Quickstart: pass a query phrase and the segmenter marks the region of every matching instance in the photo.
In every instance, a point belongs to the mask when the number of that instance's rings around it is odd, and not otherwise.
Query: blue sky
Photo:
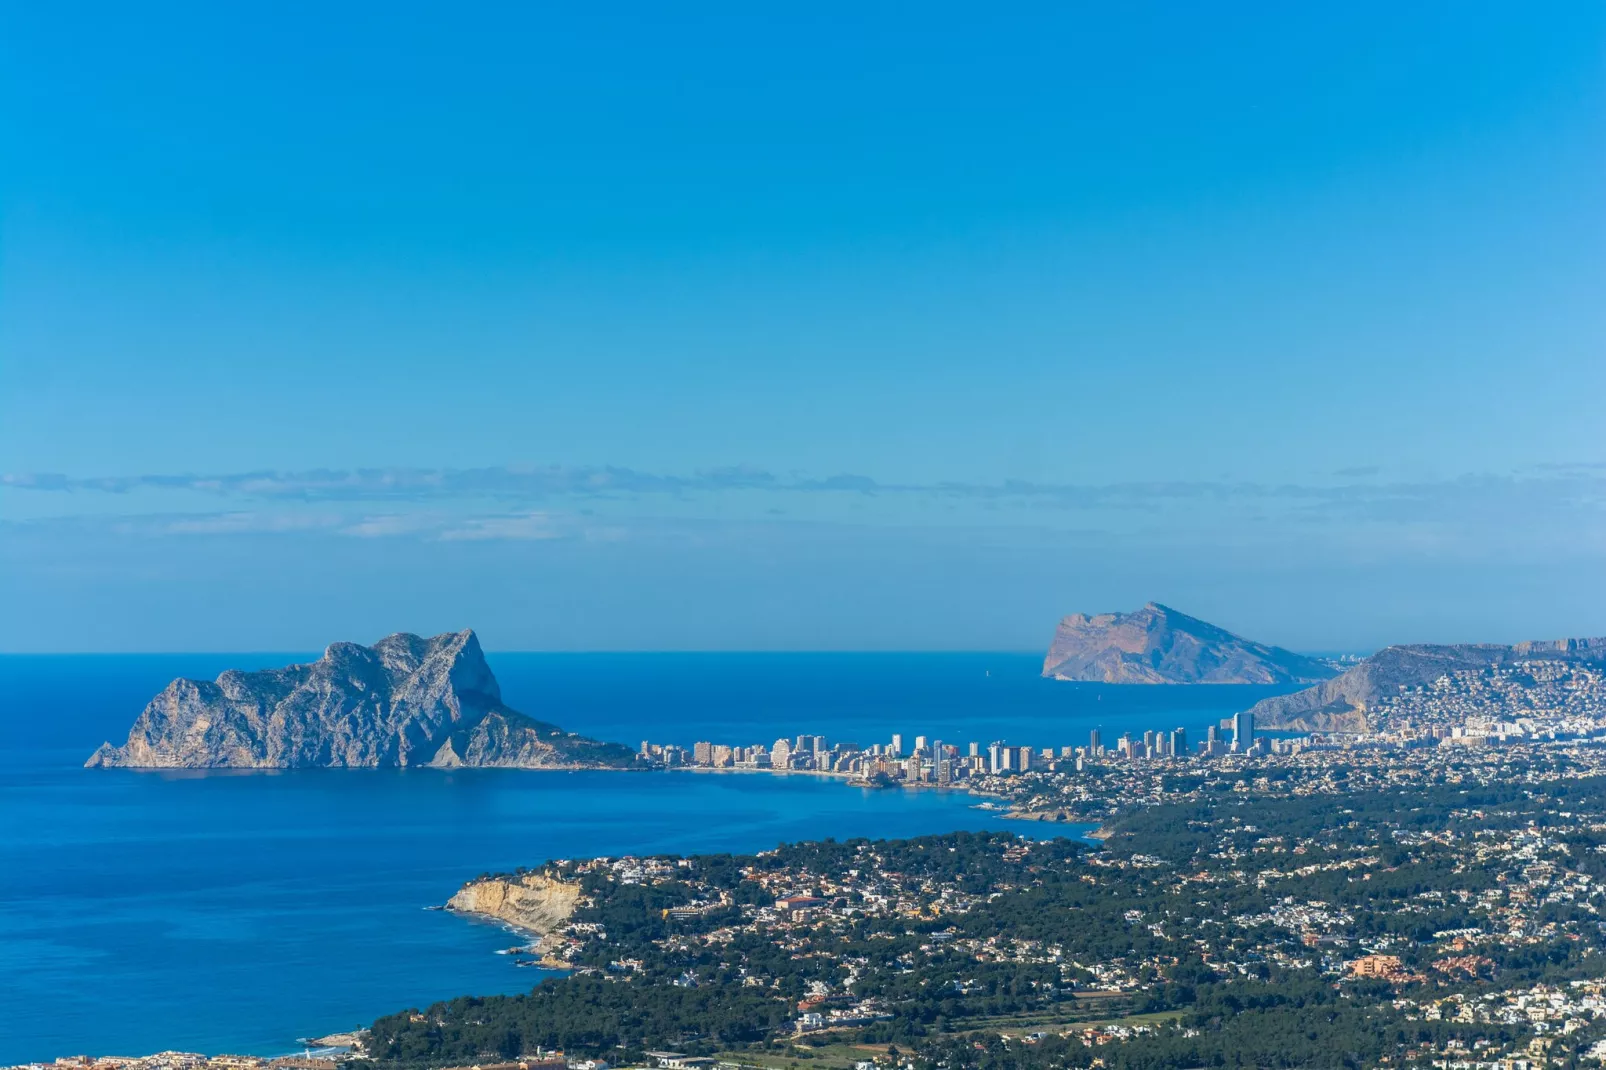
[[[55,5],[0,3],[0,474],[0,650],[307,649],[334,639],[473,626],[500,649],[1035,649],[1062,613],[1164,601],[1258,637],[1305,649],[1606,632],[1606,455],[1600,399],[1606,395],[1606,8],[1594,3],[1413,5],[665,6]]]

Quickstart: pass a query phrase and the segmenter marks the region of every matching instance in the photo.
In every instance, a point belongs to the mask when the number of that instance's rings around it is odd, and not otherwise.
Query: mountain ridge
[[[1043,676],[1059,680],[1126,684],[1190,684],[1194,683],[1279,684],[1311,683],[1332,677],[1338,672],[1330,663],[1245,638],[1152,600],[1132,613],[1072,614],[1062,619],[1044,661]]]
[[[415,767],[616,768],[632,764],[630,748],[581,737],[507,707],[473,630],[424,637],[397,632],[368,647],[348,642],[334,642],[317,661],[252,672],[228,669],[211,682],[176,678],[145,706],[121,747],[106,742],[84,763],[91,768],[346,768]]]

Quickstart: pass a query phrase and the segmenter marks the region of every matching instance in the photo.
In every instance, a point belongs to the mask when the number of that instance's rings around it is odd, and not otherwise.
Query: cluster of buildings
[[[1131,807],[1184,802],[1226,790],[1245,795],[1300,797],[1415,788],[1444,783],[1479,785],[1520,782],[1534,784],[1606,774],[1606,749],[1599,734],[1557,739],[1527,737],[1504,746],[1397,746],[1375,736],[1311,736],[1277,740],[1238,752],[1229,752],[1213,762],[1189,762],[1186,777],[1177,777],[1181,767],[1173,760],[1089,763],[1075,774],[1035,769],[1023,775],[977,777],[967,783],[969,791],[1004,799],[1011,816],[1035,820],[1101,822]]]
[[[21,1064],[3,1070],[335,1070],[337,1059],[344,1056],[345,1052],[322,1052],[270,1058],[245,1055],[213,1055],[176,1051],[165,1051],[145,1056],[79,1056],[60,1058],[47,1062]]]
[[[894,734],[888,742],[866,746],[808,735],[743,746],[701,741],[690,748],[642,741],[640,757],[655,765],[721,770],[801,771],[882,782],[965,786],[986,791],[999,790],[999,784],[982,785],[988,778],[1019,777],[1023,774],[1101,773],[1118,763],[1172,763],[1202,759],[1274,758],[1315,752],[1315,764],[1345,763],[1364,751],[1456,750],[1479,747],[1606,740],[1606,671],[1598,664],[1536,659],[1507,665],[1455,671],[1426,686],[1405,687],[1366,710],[1373,732],[1257,736],[1253,715],[1247,711],[1206,729],[1203,739],[1190,739],[1186,728],[1125,734],[1109,741],[1095,728],[1084,746],[1035,747],[1012,745],[1003,741],[955,743],[931,736]],[[1386,754],[1375,759],[1385,764],[1397,759]]]
[[[702,972],[737,973],[743,986],[772,990],[786,982],[733,949],[749,946],[755,935],[782,953],[784,963],[819,955],[822,933],[845,934],[864,919],[899,919],[902,923],[939,922],[947,926],[927,936],[919,949],[902,956],[894,969],[911,968],[927,957],[956,951],[978,961],[1040,961],[1041,942],[998,937],[976,940],[961,938],[948,920],[968,913],[990,897],[1017,887],[1008,880],[990,882],[985,890],[966,889],[960,875],[945,879],[908,871],[878,843],[858,845],[848,865],[830,868],[767,865],[743,868],[743,877],[761,888],[767,898],[741,907],[738,915],[712,929],[689,925],[655,942],[655,950],[670,958],[718,962],[713,970],[689,969],[672,983],[688,988],[703,984]],[[894,1009],[882,998],[859,994],[860,984],[883,966],[866,956],[830,954],[828,975],[810,980],[790,1029],[796,1036],[861,1026],[892,1017]],[[689,918],[734,905],[724,888],[702,882],[697,866],[689,859],[640,859],[627,857],[555,862],[552,866],[565,877],[587,873],[622,883],[689,887],[694,895],[682,908],[666,910],[666,917]],[[611,942],[608,934],[585,922],[572,922],[545,938],[556,954],[584,973]],[[1064,846],[1021,843],[997,848],[1006,861],[1028,866],[1036,849],[1046,863],[1069,852]],[[640,971],[636,960],[615,959],[606,972]],[[758,859],[776,859],[778,851],[760,852]]]
[[[1405,1065],[1526,1070],[1557,1064],[1547,1042],[1566,1037],[1570,1051],[1593,1041],[1606,1017],[1606,980],[1503,988],[1502,957],[1517,948],[1597,944],[1606,928],[1606,887],[1565,837],[1527,819],[1482,824],[1470,807],[1429,828],[1387,819],[1348,829],[1338,824],[1304,836],[1270,835],[1236,814],[1220,819],[1213,838],[1189,864],[1174,864],[1147,855],[1094,852],[1071,862],[1053,842],[1018,841],[1000,849],[1016,874],[979,887],[959,874],[949,879],[906,871],[884,846],[866,842],[840,867],[751,867],[742,872],[766,894],[715,928],[678,931],[658,942],[658,951],[696,961],[711,955],[750,986],[772,989],[784,982],[731,951],[759,936],[791,961],[808,960],[864,918],[903,918],[912,938],[890,964],[852,954],[828,955],[834,968],[811,982],[792,1027],[800,1035],[860,1025],[897,1013],[893,1003],[861,995],[877,969],[910,972],[940,964],[966,963],[948,984],[959,997],[974,993],[970,970],[1004,962],[1052,968],[1066,990],[1138,998],[1185,955],[1197,956],[1224,981],[1264,979],[1267,968],[1304,972],[1339,986],[1386,983],[1395,987],[1394,1007],[1413,1019],[1495,1026],[1511,1040],[1413,1046]],[[998,895],[1029,884],[1034,870],[1071,864],[1086,868],[1083,880],[1130,896],[1125,939],[1101,940],[1102,954],[1020,934],[970,932],[959,919]],[[1390,871],[1382,856],[1390,849],[1492,877],[1492,887],[1426,887],[1402,898],[1369,899],[1363,890]],[[612,859],[578,864],[622,881],[698,883],[697,870],[677,860]],[[1229,916],[1209,907],[1215,888],[1261,896],[1263,907]],[[1101,1045],[1144,1036],[1068,1024],[1061,1034]],[[1578,805],[1566,799],[1545,801],[1543,772],[1533,780],[1532,817]],[[1567,811],[1570,829],[1606,832],[1606,815]],[[718,888],[708,887],[688,907],[731,903]],[[1493,764],[1464,768],[1489,783],[1502,775]],[[1459,918],[1452,927],[1433,927],[1432,918]],[[569,933],[577,948],[597,935]]]
[[[1263,976],[1266,966],[1320,975],[1341,986],[1382,981],[1396,988],[1393,1006],[1411,1020],[1491,1027],[1486,1037],[1414,1044],[1394,1062],[1443,1070],[1532,1070],[1566,1064],[1569,1052],[1605,1062],[1606,980],[1600,977],[1504,987],[1503,957],[1525,947],[1582,947],[1597,955],[1606,917],[1606,896],[1593,859],[1579,852],[1571,834],[1606,832],[1606,816],[1562,795],[1547,801],[1544,786],[1563,778],[1542,770],[1529,779],[1511,765],[1463,766],[1466,784],[1524,780],[1531,785],[1528,816],[1480,825],[1489,815],[1472,806],[1449,813],[1450,827],[1413,828],[1411,822],[1384,820],[1362,826],[1362,841],[1341,825],[1304,838],[1269,834],[1233,816],[1222,822],[1205,867],[1154,865],[1140,857],[1088,859],[1092,866],[1149,867],[1157,893],[1152,906],[1126,911],[1129,930],[1162,938],[1181,952],[1191,945],[1223,980]],[[1386,848],[1403,848],[1444,870],[1476,872],[1492,879],[1492,887],[1470,888],[1458,881],[1398,899],[1371,899],[1361,889],[1392,870],[1380,858]],[[1108,987],[1136,993],[1163,963],[1118,954],[1100,963],[1079,963]],[[1223,884],[1260,891],[1266,907],[1219,921],[1196,900],[1205,888]],[[1385,918],[1420,919],[1448,914],[1470,916],[1473,924],[1423,932]],[[1301,887],[1347,897],[1342,903],[1298,894]],[[1567,823],[1544,828],[1545,817]]]
[[[313,1054],[270,1058],[236,1055],[208,1055],[174,1051],[139,1057],[83,1056],[57,1059],[51,1062],[21,1064],[0,1070],[334,1070],[339,1064],[336,1055]],[[646,1062],[637,1067],[613,1067],[606,1061],[593,1058],[567,1057],[563,1051],[540,1050],[515,1060],[496,1061],[489,1059],[467,1066],[449,1067],[444,1070],[765,1070],[714,1059],[664,1051],[646,1052]]]
[[[1538,984],[1534,986],[1472,994],[1460,992],[1439,998],[1401,1001],[1412,1019],[1526,1026],[1541,1035],[1570,1035],[1598,1020],[1606,1019],[1606,982],[1599,980],[1575,980],[1561,985]]]
[[[1099,729],[1092,729],[1087,746],[1036,747],[1012,745],[1002,742],[953,744],[934,737],[893,734],[889,742],[862,747],[850,742],[830,742],[822,735],[804,735],[746,746],[699,741],[691,748],[642,740],[639,753],[642,759],[661,766],[735,770],[799,771],[848,776],[860,779],[946,785],[988,776],[1007,776],[1039,770],[1051,772],[1084,771],[1090,763],[1223,756],[1230,754],[1262,755],[1273,752],[1273,741],[1255,736],[1252,714],[1244,712],[1232,718],[1229,738],[1215,725],[1208,726],[1205,737],[1190,750],[1187,729],[1180,727],[1167,731],[1145,731],[1141,737],[1124,734],[1107,746]]]
[[[1367,710],[1384,739],[1400,743],[1443,742],[1470,746],[1597,736],[1606,726],[1606,671],[1601,664],[1539,659],[1506,666],[1496,665],[1447,673],[1428,686],[1404,687]]]

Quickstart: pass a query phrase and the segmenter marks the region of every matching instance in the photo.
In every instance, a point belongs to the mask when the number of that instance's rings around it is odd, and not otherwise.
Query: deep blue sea
[[[210,678],[226,668],[266,668],[315,654],[174,655],[137,656],[0,656],[0,1065],[72,1054],[142,1054],[164,1049],[275,1054],[296,1048],[296,1038],[365,1024],[380,1014],[464,993],[511,993],[527,989],[540,975],[491,952],[512,942],[500,929],[425,909],[477,874],[560,857],[628,853],[758,850],[792,838],[906,835],[994,827],[1039,834],[1041,826],[1000,821],[962,793],[866,791],[819,778],[757,774],[374,771],[161,774],[82,769],[81,762],[104,740],[121,741],[143,704],[175,676]],[[902,734],[1044,746],[1085,743],[1088,734],[1187,727],[1192,735],[1273,690],[1241,687],[1112,687],[1044,682],[1038,656],[1010,654],[490,654],[509,705],[585,734],[619,741],[764,743],[806,732],[866,744]]]

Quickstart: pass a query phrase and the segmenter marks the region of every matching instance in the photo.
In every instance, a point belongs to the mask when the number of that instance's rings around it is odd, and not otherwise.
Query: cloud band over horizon
[[[506,649],[776,648],[1029,649],[1064,611],[1128,608],[1152,598],[1299,649],[1359,649],[1392,641],[1511,640],[1606,632],[1595,592],[1606,586],[1606,467],[1580,462],[1436,479],[1389,479],[1378,471],[1336,473],[1302,482],[1146,481],[1104,484],[901,482],[851,474],[819,478],[738,466],[680,475],[607,467],[329,469],[94,477],[31,474],[0,476],[0,601],[35,608],[0,622],[0,650],[294,647],[346,636],[476,625]]]

